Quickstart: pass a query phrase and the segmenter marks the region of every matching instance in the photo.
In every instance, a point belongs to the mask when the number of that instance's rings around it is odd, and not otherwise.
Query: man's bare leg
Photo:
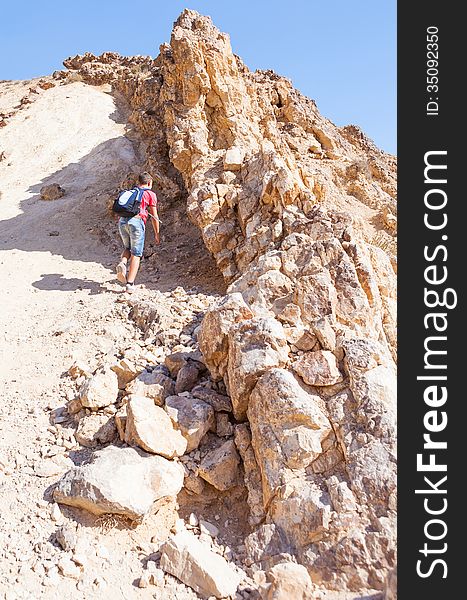
[[[127,268],[128,260],[131,255],[130,250],[123,250],[125,251],[122,253],[120,262],[117,266],[116,270],[117,274],[117,278],[121,283],[126,284],[127,280]]]
[[[129,284],[133,284],[135,280],[140,264],[140,262],[141,258],[137,256],[132,255],[129,264],[129,270],[127,276],[127,281]]]

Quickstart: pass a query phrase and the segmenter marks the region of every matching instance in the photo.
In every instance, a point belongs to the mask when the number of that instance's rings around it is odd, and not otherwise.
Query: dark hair
[[[149,185],[153,179],[151,175],[147,172],[142,172],[144,173],[139,174],[138,179],[138,183],[142,185]]]

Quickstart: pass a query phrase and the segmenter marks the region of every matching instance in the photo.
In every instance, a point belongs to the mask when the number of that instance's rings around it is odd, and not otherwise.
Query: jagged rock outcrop
[[[158,58],[124,58],[112,53],[78,56],[64,61],[70,75],[92,84],[112,83],[115,91],[125,95],[132,110],[130,119],[146,141],[147,168],[154,173],[165,202],[186,201],[187,216],[200,228],[204,242],[230,286],[226,298],[207,311],[198,338],[204,362],[215,382],[224,379],[236,419],[252,429],[235,436],[243,460],[253,523],[269,527],[280,542],[277,554],[292,553],[309,571],[314,584],[334,589],[384,589],[387,574],[395,564],[396,455],[395,382],[396,301],[395,250],[395,159],[376,148],[355,125],[339,128],[320,115],[314,102],[300,94],[288,80],[270,71],[251,72],[232,52],[228,36],[215,28],[210,19],[186,9],[175,23],[170,44],[162,44]]]

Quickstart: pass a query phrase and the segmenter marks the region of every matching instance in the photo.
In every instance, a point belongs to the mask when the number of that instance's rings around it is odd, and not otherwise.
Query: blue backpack
[[[112,211],[123,217],[133,217],[139,214],[141,206],[142,197],[146,189],[137,187],[121,192],[115,200],[113,204]]]

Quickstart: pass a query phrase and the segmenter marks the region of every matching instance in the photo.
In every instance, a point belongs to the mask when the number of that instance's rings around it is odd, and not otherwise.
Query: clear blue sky
[[[47,74],[62,67],[61,62],[66,57],[87,51],[98,54],[111,49],[125,55],[142,54],[157,55],[160,43],[169,40],[173,22],[184,8],[191,8],[211,16],[218,27],[230,34],[233,49],[252,70],[271,68],[280,74],[289,77],[297,88],[316,101],[321,113],[338,125],[357,124],[382,148],[392,153],[396,152],[396,0],[149,0],[79,0],[75,2],[43,0],[18,0],[3,3],[1,11],[2,23],[0,41],[0,79],[26,79]]]

